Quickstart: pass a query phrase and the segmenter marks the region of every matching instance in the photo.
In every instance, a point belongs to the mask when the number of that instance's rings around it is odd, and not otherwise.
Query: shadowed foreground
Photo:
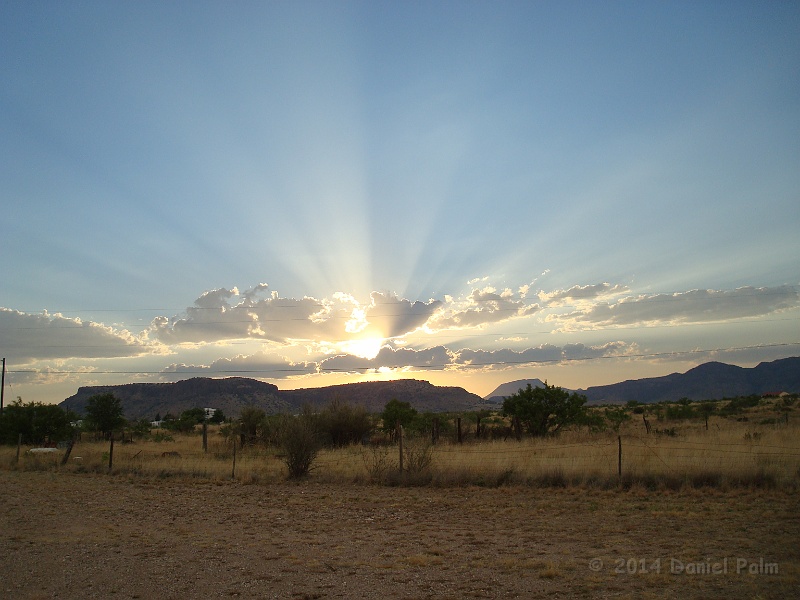
[[[0,538],[4,552],[0,593],[3,598],[201,598],[224,597],[269,598],[490,598],[617,597],[672,598],[800,598],[800,503],[795,492],[781,491],[720,490],[673,492],[522,488],[401,488],[319,483],[252,485],[80,475],[65,473],[0,471]]]

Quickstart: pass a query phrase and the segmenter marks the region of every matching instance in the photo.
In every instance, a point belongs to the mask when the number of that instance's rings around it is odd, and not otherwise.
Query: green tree
[[[209,422],[213,423],[220,424],[224,422],[226,418],[222,410],[220,409],[215,409],[212,416],[210,417]]]
[[[580,423],[584,418],[587,398],[583,395],[576,393],[571,394],[559,387],[549,385],[545,382],[545,388],[538,387],[534,388],[529,384],[525,388],[506,398],[503,404],[503,414],[517,419],[533,436],[541,436],[556,433],[563,427]]]
[[[360,443],[364,437],[369,435],[373,428],[372,420],[365,408],[351,406],[335,398],[318,416],[318,426],[324,442],[335,447],[341,447],[355,443]]]
[[[103,434],[104,438],[109,439],[115,430],[124,426],[126,422],[123,416],[123,411],[120,400],[111,393],[95,394],[87,399],[85,410],[86,414],[86,420],[90,426]]]
[[[36,402],[30,402],[25,405],[19,396],[16,401],[10,405],[5,407],[0,422],[0,442],[7,444],[18,444],[19,434],[23,435],[23,443],[30,444],[40,444],[65,440],[72,438],[73,429],[70,422],[75,416],[56,405],[48,405]]]
[[[674,404],[668,405],[666,413],[666,418],[675,420],[686,419],[692,419],[697,415],[692,405],[692,400],[686,397],[683,397]]]
[[[258,438],[263,434],[267,424],[267,418],[264,411],[254,406],[243,407],[240,415],[239,428],[242,446],[255,443]]]
[[[405,428],[411,427],[417,416],[417,411],[407,402],[402,402],[392,398],[385,406],[384,410],[381,414],[382,424],[382,430],[393,434],[398,423]]]
[[[697,410],[704,419],[706,431],[708,428],[708,420],[710,416],[716,412],[717,408],[715,403],[707,401],[700,404]]]
[[[205,420],[205,412],[203,408],[196,407],[183,411],[178,419],[174,419],[164,422],[164,427],[169,430],[184,433],[190,433],[195,430],[195,426],[201,423]]]

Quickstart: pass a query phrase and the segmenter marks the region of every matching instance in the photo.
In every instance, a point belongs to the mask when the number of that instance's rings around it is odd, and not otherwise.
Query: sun
[[[356,356],[367,359],[374,359],[380,351],[383,345],[385,340],[380,337],[367,338],[344,341],[339,344],[343,351]]]

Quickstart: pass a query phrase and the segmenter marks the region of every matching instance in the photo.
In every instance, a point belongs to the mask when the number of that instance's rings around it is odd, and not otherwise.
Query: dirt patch
[[[321,483],[250,485],[235,483],[56,473],[0,471],[0,537],[4,551],[0,596],[9,599],[58,598],[438,598],[711,598],[800,598],[800,503],[790,491],[696,490],[675,493],[640,490],[541,489],[518,486],[495,488],[401,488]]]

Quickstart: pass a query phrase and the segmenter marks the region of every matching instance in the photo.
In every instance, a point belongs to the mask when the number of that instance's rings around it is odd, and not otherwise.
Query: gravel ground
[[[68,598],[455,598],[800,598],[800,504],[796,493],[785,491],[710,490],[677,492],[609,491],[582,489],[489,488],[399,488],[308,482],[296,484],[250,484],[43,472],[0,471],[0,537],[4,554],[0,580],[2,599]]]

